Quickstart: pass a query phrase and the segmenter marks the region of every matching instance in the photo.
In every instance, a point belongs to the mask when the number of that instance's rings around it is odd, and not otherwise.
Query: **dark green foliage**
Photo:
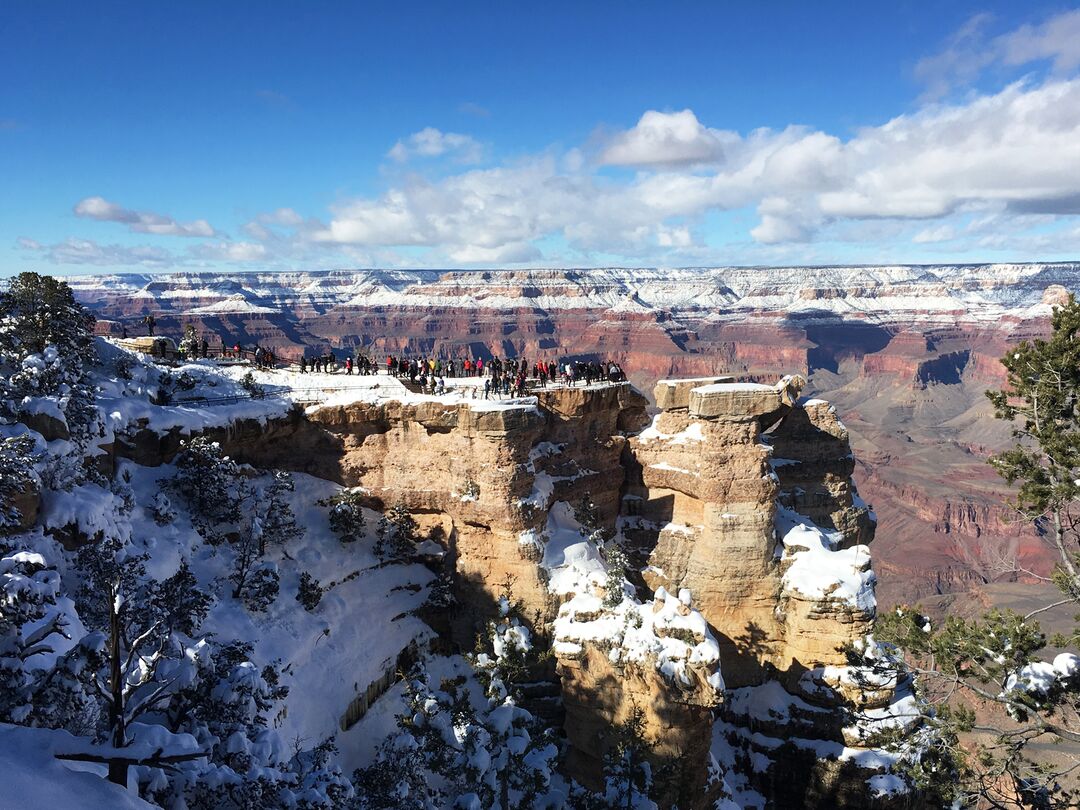
[[[418,527],[411,515],[401,504],[391,507],[379,521],[377,529],[377,539],[374,552],[385,560],[406,560],[413,556],[418,538]]]
[[[305,571],[300,573],[298,589],[296,596],[296,600],[303,606],[305,610],[312,611],[316,609],[322,598],[324,590],[318,580],[311,576],[308,572]]]
[[[253,399],[261,399],[265,398],[265,391],[262,385],[257,382],[254,377],[253,372],[249,371],[239,381],[241,386],[249,395]]]
[[[78,303],[66,282],[31,272],[24,272],[11,279],[4,291],[0,293],[0,352],[21,359],[31,354],[42,354],[49,345],[55,347],[60,354],[74,355],[81,363],[92,349],[94,317]]]
[[[651,769],[647,758],[650,748],[645,736],[644,710],[639,706],[633,705],[629,714],[624,720],[612,728],[604,758],[604,771],[608,787],[608,796],[614,799],[611,807],[632,810],[637,799],[646,797],[651,783]]]
[[[274,471],[269,485],[263,489],[261,495],[256,504],[259,520],[260,555],[265,553],[268,546],[279,546],[284,547],[303,535],[303,529],[297,525],[295,515],[286,495],[294,491],[294,484],[291,476],[288,472]]]
[[[366,527],[362,506],[362,495],[359,491],[346,489],[320,503],[330,507],[328,518],[331,530],[337,535],[342,543],[350,543],[355,542],[363,536]]]
[[[236,523],[241,517],[241,503],[248,494],[239,473],[236,463],[224,454],[219,444],[201,436],[197,436],[181,444],[181,451],[176,460],[177,471],[171,485],[176,492],[188,502],[193,521],[204,537],[212,542],[221,539],[209,537],[218,523]]]
[[[60,586],[60,577],[56,571],[45,567],[42,560],[34,555],[14,555],[0,559],[0,597],[3,607],[0,611],[0,722],[22,722],[30,710],[36,673],[31,669],[40,658],[53,652],[55,642],[62,638],[69,638],[66,619],[54,610]]]
[[[15,505],[16,498],[28,488],[36,484],[38,476],[33,466],[39,455],[35,452],[35,441],[26,435],[0,439],[0,535],[20,526],[23,516]]]
[[[580,525],[580,533],[598,545],[602,545],[613,536],[611,530],[603,526],[600,520],[597,508],[590,493],[586,492],[582,497],[574,510],[575,518]]]
[[[624,582],[629,565],[627,555],[617,543],[613,542],[607,547],[607,573],[605,585],[605,594],[603,602],[605,607],[613,608],[620,604],[624,597]]]
[[[1001,359],[1007,373],[1006,390],[986,392],[998,417],[1013,422],[1014,447],[991,458],[991,463],[1002,477],[1011,484],[1018,485],[1016,504],[1023,515],[1039,521],[1061,556],[1061,564],[1074,580],[1078,575],[1074,559],[1077,550],[1076,519],[1073,506],[1080,495],[1080,322],[1080,306],[1071,295],[1068,304],[1053,311],[1051,339],[1022,342]]]
[[[916,609],[903,609],[879,617],[874,637],[891,645],[913,679],[913,687],[923,706],[922,729],[906,737],[897,734],[891,745],[902,753],[901,770],[933,805],[1052,808],[1073,806],[1078,797],[1075,778],[1066,765],[1044,753],[1060,741],[1080,745],[1080,674],[1069,671],[1076,661],[1065,656],[1052,666],[1046,640],[1035,617],[1051,606],[1080,603],[1080,581],[1078,577],[1080,470],[1080,307],[1071,295],[1067,304],[1054,310],[1050,338],[1022,342],[1001,359],[1008,377],[1005,390],[987,392],[997,417],[1012,422],[1015,446],[989,459],[998,473],[1017,489],[1015,504],[1020,519],[1031,522],[1054,550],[1058,565],[1050,579],[1063,594],[1057,602],[1024,615],[994,609],[973,620],[950,615],[936,628]],[[882,664],[854,654],[852,660],[871,671]],[[1062,647],[1080,636],[1075,630],[1068,636],[1054,639]],[[977,731],[975,742],[965,736]]]

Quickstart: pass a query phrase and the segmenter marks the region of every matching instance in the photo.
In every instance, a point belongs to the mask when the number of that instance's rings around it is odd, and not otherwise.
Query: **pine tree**
[[[18,497],[38,483],[38,475],[35,469],[35,463],[39,457],[34,440],[30,436],[22,435],[0,439],[0,535],[9,532],[17,528],[22,524],[23,516],[16,505]]]
[[[95,405],[95,394],[86,377],[87,370],[97,359],[93,341],[93,317],[76,301],[68,284],[51,277],[25,272],[10,280],[6,289],[0,293],[0,415],[12,418],[26,418],[26,402],[39,397],[53,398],[62,415],[72,447],[70,452],[50,454],[44,476],[50,488],[68,488],[84,481],[94,470],[84,462],[93,441],[104,436],[104,428]]]
[[[998,417],[1011,422],[1016,445],[989,460],[1007,482],[1018,486],[1015,507],[1023,519],[1032,521],[1057,555],[1057,567],[1051,579],[1062,591],[1062,599],[1024,614],[994,609],[971,621],[950,615],[936,628],[918,608],[904,608],[879,617],[874,637],[893,646],[891,655],[851,654],[852,661],[870,672],[899,666],[913,678],[913,685],[923,704],[922,730],[918,734],[900,735],[890,744],[902,754],[901,769],[930,800],[943,805],[1053,807],[1073,806],[1079,795],[1065,778],[1066,770],[1039,751],[1061,740],[1074,745],[1080,741],[1080,658],[1066,652],[1050,662],[1042,661],[1048,642],[1035,617],[1054,606],[1080,603],[1080,579],[1077,574],[1080,543],[1080,370],[1080,306],[1072,296],[1065,306],[1054,309],[1050,339],[1020,343],[1001,360],[1007,372],[1007,388],[987,393]],[[1054,638],[1054,647],[1074,646],[1080,635],[1075,629],[1071,638]],[[965,743],[962,736],[976,728],[980,733],[978,743]]]
[[[612,729],[608,747],[604,757],[604,770],[608,788],[608,796],[614,799],[613,807],[633,810],[636,800],[646,798],[651,781],[651,770],[647,757],[650,749],[645,734],[644,710],[635,704],[626,718]]]
[[[260,513],[261,528],[259,554],[264,555],[269,546],[285,547],[305,533],[297,524],[295,515],[286,495],[294,491],[294,485],[291,474],[284,471],[273,471],[271,482],[262,492],[256,503],[256,508]]]
[[[380,520],[377,527],[377,541],[375,547],[376,554],[385,560],[404,560],[410,558],[415,552],[415,548],[418,537],[418,528],[414,519],[401,504],[392,506]]]
[[[22,723],[31,711],[31,702],[35,677],[31,669],[39,657],[54,653],[54,642],[60,638],[69,639],[67,619],[56,608],[56,601],[60,594],[60,576],[54,569],[48,568],[40,555],[29,552],[15,552],[0,558],[0,597],[3,601],[0,611],[0,722]]]
[[[278,595],[280,584],[280,578],[275,564],[261,559],[260,550],[263,546],[261,522],[256,517],[247,528],[241,531],[237,540],[232,546],[235,556],[234,568],[228,579],[233,583],[232,595],[234,599],[242,599],[251,611],[258,612],[265,611]]]
[[[586,492],[581,498],[574,510],[575,518],[580,525],[580,534],[599,546],[601,546],[612,537],[612,532],[602,525],[597,509],[590,492]]]
[[[319,581],[305,571],[300,574],[298,589],[296,596],[296,600],[303,606],[305,610],[314,611],[320,602],[324,592],[324,590]]]
[[[115,750],[129,746],[128,726],[144,716],[159,711],[173,696],[182,678],[181,671],[189,664],[175,635],[194,633],[209,609],[209,597],[201,593],[186,564],[170,579],[158,583],[147,575],[145,564],[149,555],[132,553],[121,539],[107,534],[99,540],[81,547],[75,561],[83,580],[78,601],[80,617],[93,631],[68,658],[73,665],[90,664],[72,683],[73,688],[89,686],[102,699],[105,737]],[[109,765],[109,780],[126,786],[129,762],[109,754],[101,759]]]
[[[605,607],[613,608],[619,605],[625,597],[624,583],[629,565],[626,554],[617,543],[613,542],[608,547],[606,552],[607,560],[607,569],[605,585],[605,593],[603,603]]]
[[[0,363],[7,395],[14,398],[65,393],[66,389],[82,383],[85,367],[96,359],[93,347],[93,318],[75,299],[70,287],[64,281],[30,272],[24,272],[10,280],[6,289],[0,293]]]
[[[1053,311],[1051,339],[1021,343],[1001,361],[1007,372],[1007,386],[1005,390],[987,392],[997,417],[1013,423],[1014,447],[993,457],[991,463],[1009,484],[1019,483],[1016,506],[1020,514],[1047,527],[1064,576],[1073,582],[1078,579],[1077,556],[1080,551],[1077,514],[1074,505],[1080,496],[1080,305],[1071,295],[1068,304]]]
[[[241,479],[238,467],[234,461],[224,454],[219,444],[201,436],[197,436],[181,444],[181,451],[176,460],[176,474],[170,483],[172,487],[185,501],[191,510],[193,522],[207,540],[211,542],[220,541],[214,530],[220,523],[233,524],[240,520],[242,503],[248,495],[247,489]]]
[[[362,506],[362,494],[356,490],[345,489],[321,503],[330,507],[328,517],[331,530],[337,535],[342,543],[350,543],[355,542],[363,536],[366,529]]]

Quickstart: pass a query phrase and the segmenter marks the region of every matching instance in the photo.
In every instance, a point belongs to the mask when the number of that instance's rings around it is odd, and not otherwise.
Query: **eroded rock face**
[[[856,756],[835,767],[820,766],[820,750],[850,751],[868,743],[861,729],[843,728],[843,706],[888,705],[895,697],[895,682],[870,695],[845,677],[848,645],[857,644],[870,632],[876,607],[868,544],[876,522],[850,482],[854,464],[845,428],[828,402],[800,400],[801,378],[786,378],[774,385],[661,382],[655,398],[666,406],[647,428],[629,441],[637,476],[630,481],[627,500],[637,514],[626,522],[639,543],[655,540],[642,576],[649,587],[675,591],[685,587],[717,636],[724,679],[739,699],[723,707],[729,743],[757,759],[761,790],[776,798],[800,795],[804,806],[827,806],[840,795],[847,806],[870,806]],[[803,739],[804,747],[780,745],[790,735]]]
[[[872,626],[874,577],[867,548],[875,522],[850,481],[854,463],[846,430],[827,402],[800,400],[801,378],[785,378],[775,384],[735,384],[723,377],[662,381],[655,394],[663,409],[649,422],[644,398],[628,384],[539,390],[534,403],[441,402],[431,399],[319,406],[266,424],[240,422],[212,434],[240,462],[303,471],[363,490],[375,508],[402,504],[424,527],[439,525],[456,579],[459,605],[444,630],[458,648],[469,649],[508,581],[541,638],[551,638],[562,692],[570,772],[586,784],[597,785],[611,729],[639,707],[661,780],[662,806],[712,807],[718,786],[710,780],[710,745],[715,744],[719,711],[729,744],[765,765],[757,787],[770,796],[820,795],[806,806],[827,806],[827,797],[842,795],[856,807],[866,770],[853,762],[824,765],[815,748],[787,750],[767,735],[802,735],[814,746],[866,746],[839,719],[838,707],[854,702],[883,707],[893,698],[895,683],[871,699],[845,679],[843,647],[864,637]],[[647,554],[637,601],[610,608],[601,579],[554,587],[551,533],[587,493],[600,521]],[[177,451],[179,436],[142,436],[117,437],[117,453],[159,464]],[[752,711],[763,690],[779,690],[790,709],[786,720],[766,729]],[[746,697],[723,706],[724,685]]]
[[[712,729],[712,712],[720,703],[719,695],[696,674],[689,685],[666,678],[651,665],[615,664],[599,646],[588,646],[579,656],[560,656],[559,665],[566,715],[565,730],[572,747],[567,759],[567,772],[585,785],[598,789],[602,787],[602,757],[614,727],[626,721],[635,706],[644,711],[644,735],[651,743],[651,756],[664,770],[659,787],[668,806],[709,807],[715,801],[706,784]]]
[[[376,505],[400,504],[416,514],[439,514],[449,519],[448,550],[454,564],[463,607],[454,626],[457,643],[471,649],[477,625],[494,613],[494,603],[506,582],[511,581],[514,597],[523,601],[528,616],[537,616],[542,626],[554,617],[559,601],[549,592],[536,538],[541,536],[550,505],[556,501],[576,502],[589,492],[603,520],[614,521],[624,475],[620,460],[626,440],[619,431],[639,427],[645,420],[645,401],[629,384],[539,390],[536,405],[523,404],[502,406],[480,402],[447,406],[435,401],[362,403],[315,408],[306,417],[338,464],[334,478],[344,485],[362,487]]]

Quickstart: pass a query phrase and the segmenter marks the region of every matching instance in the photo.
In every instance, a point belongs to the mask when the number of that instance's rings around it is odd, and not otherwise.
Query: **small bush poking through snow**
[[[619,605],[625,596],[624,587],[625,576],[628,569],[628,560],[626,554],[618,544],[613,542],[607,550],[607,575],[605,585],[605,594],[603,603],[606,608],[613,608]]]
[[[300,573],[298,589],[296,596],[296,600],[308,611],[314,611],[318,606],[323,596],[324,590],[319,581],[306,571]]]
[[[375,552],[384,560],[402,560],[410,558],[414,554],[418,537],[418,527],[412,516],[402,505],[398,504],[390,508],[378,522]]]
[[[249,371],[239,381],[241,386],[249,395],[253,399],[261,399],[265,397],[265,392],[262,386],[256,382],[253,372]]]
[[[364,534],[366,526],[361,503],[363,497],[359,491],[347,489],[320,503],[330,507],[328,516],[330,528],[338,537],[342,543],[350,543],[358,541]]]
[[[156,525],[163,526],[171,524],[176,519],[176,512],[167,496],[162,490],[156,494],[153,506],[153,515]]]
[[[36,483],[38,477],[34,467],[37,456],[33,439],[25,435],[3,439],[0,443],[0,534],[9,531],[19,526],[23,517],[14,504],[16,497],[26,489]]]

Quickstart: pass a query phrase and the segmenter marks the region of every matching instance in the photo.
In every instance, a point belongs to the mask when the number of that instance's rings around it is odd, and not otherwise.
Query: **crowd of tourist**
[[[542,387],[559,382],[571,386],[580,382],[586,384],[603,381],[620,381],[625,379],[621,369],[616,363],[607,361],[566,361],[539,360],[530,364],[526,358],[443,358],[434,356],[418,357],[388,355],[383,365],[363,354],[341,358],[332,351],[312,357],[303,356],[300,361],[300,373],[337,373],[367,375],[379,373],[380,364],[385,366],[385,374],[406,380],[428,393],[441,393],[447,389],[446,379],[465,378],[484,378],[483,394],[486,399],[492,396],[523,396],[531,385]]]
[[[301,355],[298,365],[300,374],[317,373],[367,376],[380,373],[384,368],[386,374],[406,381],[426,393],[443,393],[447,388],[447,379],[464,378],[483,378],[483,385],[469,386],[476,396],[482,391],[483,397],[524,396],[531,387],[542,387],[559,383],[569,386],[610,381],[621,381],[626,378],[617,363],[610,361],[551,360],[539,359],[531,363],[525,358],[484,358],[387,355],[384,362],[364,353],[347,353],[328,350],[312,355],[308,351]],[[198,336],[190,325],[175,350],[179,360],[206,358],[251,361],[257,368],[270,369],[278,366],[280,360],[273,351],[258,345],[244,348],[240,343],[229,344],[224,336],[212,345],[206,336]],[[161,357],[165,356],[167,339],[161,338],[154,344],[161,343]],[[154,324],[149,315],[146,324],[152,335]]]

